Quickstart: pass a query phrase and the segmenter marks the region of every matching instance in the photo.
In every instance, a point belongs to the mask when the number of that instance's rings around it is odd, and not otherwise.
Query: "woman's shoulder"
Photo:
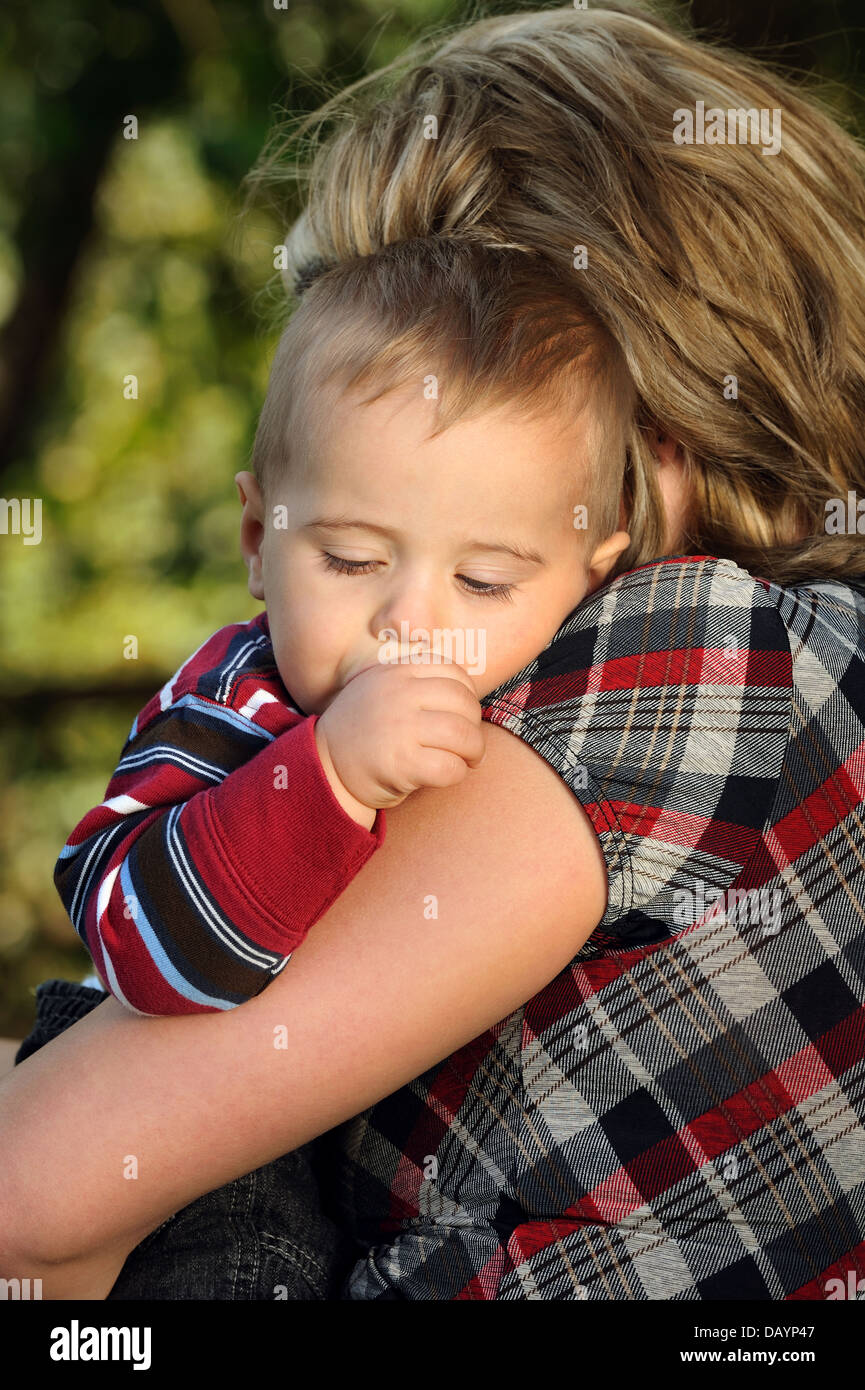
[[[694,647],[696,637],[709,637],[714,641],[719,634],[716,619],[718,610],[777,608],[777,598],[769,582],[751,575],[730,558],[696,554],[664,556],[616,576],[590,595],[566,617],[553,642],[574,632],[610,628],[609,637],[620,648],[674,647],[686,641]],[[644,621],[636,628],[630,620],[636,614]]]
[[[857,579],[827,579],[783,585],[768,577],[752,575],[729,557],[693,554],[664,556],[618,575],[589,596],[567,616],[553,640],[580,627],[590,627],[597,616],[604,623],[637,607],[641,611],[694,609],[703,605],[714,608],[741,606],[777,610],[783,627],[804,634],[806,641],[816,620],[829,635],[834,627],[842,640],[858,634],[860,641],[865,631],[865,573]]]
[[[529,743],[569,785],[593,823],[608,868],[608,903],[594,946],[608,933],[622,944],[646,945],[682,930],[676,894],[697,879],[725,890],[758,852],[762,835],[818,793],[820,782],[842,766],[858,786],[865,727],[865,592],[837,580],[782,587],[766,577],[754,577],[729,558],[703,555],[670,555],[621,574],[584,599],[565,619],[542,654],[485,698],[483,715]]]
[[[790,636],[771,588],[724,557],[668,556],[617,576],[578,605],[562,624],[545,650],[524,670],[486,697],[483,716],[527,741],[568,784],[590,817],[603,850],[608,876],[608,904],[600,925],[638,945],[675,933],[674,890],[696,872],[723,885],[733,878],[758,843],[760,830],[768,821],[782,775],[791,725],[793,678]]]
[[[670,555],[620,574],[583,599],[565,618],[544,650],[519,672],[496,688],[481,702],[491,718],[519,712],[526,721],[545,710],[564,709],[575,699],[612,700],[617,692],[687,686],[709,682],[790,683],[790,642],[778,599],[785,594],[764,580],[756,579],[730,559],[703,555]],[[762,653],[762,660],[745,661],[746,653]]]

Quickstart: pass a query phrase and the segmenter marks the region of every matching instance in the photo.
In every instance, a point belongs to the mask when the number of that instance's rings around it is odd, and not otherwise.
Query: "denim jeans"
[[[167,1219],[130,1253],[107,1299],[112,1300],[341,1300],[343,1284],[356,1260],[364,1253],[323,1209],[316,1168],[316,1140],[200,1197]],[[107,997],[102,991],[59,978],[41,983],[36,990],[37,1018],[33,1029],[17,1050],[16,1065],[92,1010]],[[83,1133],[92,1117],[82,1114]]]

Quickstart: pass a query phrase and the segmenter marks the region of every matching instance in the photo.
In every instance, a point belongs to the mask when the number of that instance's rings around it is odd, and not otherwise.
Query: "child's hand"
[[[395,807],[420,786],[448,787],[464,779],[468,766],[476,766],[485,754],[481,706],[468,673],[456,663],[447,660],[434,664],[379,663],[351,678],[316,722],[315,735],[324,768],[336,795],[351,815],[355,813],[340,793],[345,792],[367,809]]]

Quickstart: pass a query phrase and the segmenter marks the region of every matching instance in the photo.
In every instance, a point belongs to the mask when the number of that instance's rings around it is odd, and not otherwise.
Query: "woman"
[[[357,1242],[344,1296],[356,1298],[822,1298],[838,1270],[861,1274],[865,1181],[855,1158],[863,1140],[861,984],[853,969],[862,903],[863,606],[861,539],[824,528],[829,503],[865,486],[862,470],[862,152],[820,110],[755,64],[693,43],[635,6],[499,17],[458,32],[374,111],[337,134],[317,168],[308,211],[290,244],[296,270],[432,230],[574,259],[587,300],[622,345],[642,402],[633,424],[621,506],[633,541],[613,579],[568,619],[513,696],[487,708],[487,759],[460,787],[415,794],[393,812],[388,840],[263,995],[223,1017],[138,1020],[110,999],[26,1062],[1,1085],[4,1265],[44,1274],[47,1296],[106,1296],[133,1248],[193,1199],[328,1133],[332,1207]],[[711,93],[720,108],[781,109],[791,146],[775,162],[755,148],[674,142],[673,114]],[[101,1122],[71,1181],[55,1138],[97,1107]],[[451,907],[433,923],[404,909],[431,892]],[[284,1055],[271,1047],[275,1026],[288,1029]],[[190,1155],[184,1127],[206,1138]],[[129,1155],[141,1176],[123,1180]]]

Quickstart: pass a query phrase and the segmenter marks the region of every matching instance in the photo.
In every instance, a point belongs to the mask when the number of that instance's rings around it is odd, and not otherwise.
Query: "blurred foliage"
[[[217,627],[251,618],[261,605],[248,594],[238,540],[239,500],[232,475],[246,467],[275,342],[282,293],[272,256],[298,206],[288,189],[284,208],[243,207],[242,183],[278,115],[312,110],[333,90],[392,59],[429,26],[534,5],[449,3],[445,0],[288,0],[284,9],[264,0],[167,0],[128,5],[99,0],[6,0],[0,16],[0,303],[6,424],[3,496],[42,498],[42,543],[26,546],[21,535],[0,537],[0,1035],[23,1036],[32,1027],[34,986],[51,975],[82,979],[91,966],[53,887],[53,865],[72,828],[103,795],[135,714],[186,657]],[[743,45],[783,42],[778,58],[839,80],[839,106],[861,90],[851,4],[779,3],[769,16],[749,3],[692,4],[694,21],[734,37]],[[131,112],[139,121],[138,139],[124,139],[123,120]],[[139,399],[124,398],[123,378],[138,377]],[[138,637],[138,659],[123,658],[128,635]]]
[[[42,354],[33,404],[4,463],[2,495],[42,498],[42,543],[27,546],[20,535],[0,536],[0,1035],[23,1036],[32,1026],[34,985],[52,975],[81,979],[92,967],[53,886],[53,865],[72,828],[103,795],[135,714],[185,658],[219,626],[251,618],[262,605],[248,594],[238,535],[240,503],[232,475],[247,465],[284,299],[272,255],[297,207],[288,197],[282,219],[266,206],[245,207],[243,183],[276,118],[313,109],[332,90],[395,56],[418,29],[449,14],[448,4],[422,0],[271,4],[185,0],[131,6],[87,0],[20,1],[0,12],[0,323],[8,327],[20,299],[74,224],[87,227],[58,311],[57,339],[47,361]],[[93,113],[101,108],[111,127],[98,180],[66,180],[66,196],[91,202],[78,217],[64,204],[61,219],[46,227],[33,201],[40,182],[53,199],[71,164],[84,168],[96,145]],[[138,139],[123,138],[123,117],[138,116]],[[138,400],[124,398],[123,378],[138,377]],[[126,636],[138,638],[138,659],[123,659]],[[4,344],[9,363],[28,324]],[[37,227],[42,249],[34,253],[29,227]]]

